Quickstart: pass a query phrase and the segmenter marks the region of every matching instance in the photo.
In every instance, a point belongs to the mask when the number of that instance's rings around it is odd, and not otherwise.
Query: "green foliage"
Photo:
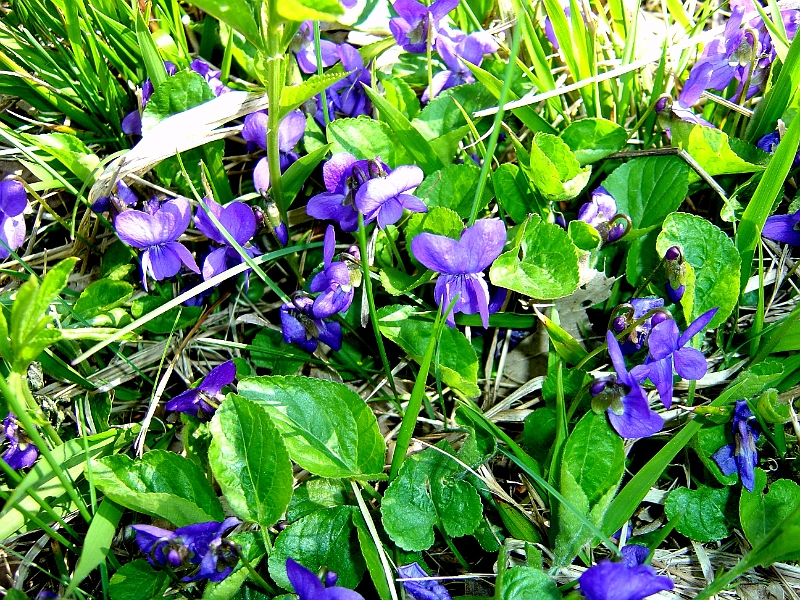
[[[230,394],[215,413],[210,426],[212,441],[209,450],[209,460],[216,480],[223,492],[230,507],[241,520],[258,523],[263,528],[268,528],[276,522],[284,512],[292,495],[293,480],[291,463],[282,439],[266,410],[259,405],[244,398]]]
[[[468,219],[470,216],[472,204],[477,188],[481,169],[473,165],[463,164],[454,164],[446,167],[427,176],[418,187],[415,194],[425,202],[428,207],[441,207],[453,210],[463,219]],[[479,210],[484,208],[489,202],[491,198],[491,190],[485,189],[479,206]]]
[[[250,353],[252,363],[259,367],[271,369],[271,375],[294,375],[309,358],[308,353],[296,346],[285,343],[280,332],[265,328],[260,331],[253,340]]]
[[[340,480],[321,478],[313,478],[304,482],[294,490],[287,512],[287,518],[290,522],[295,521],[316,511],[323,510],[347,504],[348,495],[351,489]]]
[[[109,279],[101,279],[92,283],[83,291],[73,307],[75,313],[79,318],[89,319],[118,307],[122,305],[132,297],[134,291],[132,285],[124,281]]]
[[[537,299],[549,299],[567,296],[578,288],[579,280],[579,271],[578,264],[579,252],[565,231],[555,224],[544,222],[538,215],[532,214],[522,226],[520,231],[512,242],[512,249],[498,256],[491,268],[489,277],[494,285],[506,288]]]
[[[541,570],[527,566],[516,566],[504,572],[500,578],[499,589],[494,597],[498,600],[521,600],[532,598],[539,600],[560,600],[562,596],[555,582],[545,573]]]
[[[279,16],[291,21],[322,20],[335,21],[337,17],[343,14],[343,8],[339,0],[282,0],[276,3]]]
[[[281,94],[280,103],[280,117],[281,119],[300,106],[309,99],[313,97],[345,77],[347,73],[329,73],[311,76],[300,84],[284,88]]]
[[[684,121],[678,121],[671,126],[674,145],[682,147],[691,155],[708,174],[713,176],[722,174],[745,173],[757,172],[763,170],[763,165],[753,164],[754,160],[767,158],[761,153],[759,157],[759,151],[737,140],[729,138],[727,134],[720,130],[700,125],[691,124]],[[693,172],[689,174],[691,182],[699,180],[699,175]],[[745,157],[736,152],[734,148],[738,149]]]
[[[281,435],[291,458],[301,466],[317,476],[336,478],[381,479],[385,455],[385,444],[372,411],[359,396],[342,384],[302,377],[254,377],[243,379],[238,386],[239,394],[265,408]]]
[[[591,172],[591,166],[582,167],[568,146],[562,139],[550,134],[540,132],[536,134],[530,149],[530,175],[532,183],[545,199],[552,201],[570,200],[578,196],[588,183]]]
[[[168,334],[194,324],[203,312],[203,307],[195,307],[177,306],[144,323],[142,327],[147,331],[157,334]],[[156,296],[145,296],[135,299],[131,306],[131,314],[134,319],[138,319],[154,311],[167,303],[168,299]]]
[[[627,131],[622,127],[611,121],[599,118],[588,118],[572,122],[560,135],[561,139],[569,146],[578,161],[582,166],[596,162],[624,148],[629,137]]]
[[[398,476],[386,490],[381,507],[384,528],[393,541],[406,550],[427,550],[434,542],[434,531],[438,528],[451,537],[459,537],[473,533],[482,520],[482,507],[480,498],[475,488],[463,479],[464,471],[453,459],[433,449],[428,449],[407,458],[400,469]],[[437,446],[449,454],[453,451],[446,442],[440,442]]]
[[[492,181],[498,203],[516,223],[523,223],[530,212],[541,212],[538,200],[532,191],[526,174],[516,164],[503,163],[492,173]]]
[[[738,473],[733,473],[729,475],[724,475],[717,464],[712,457],[721,447],[733,441],[730,431],[730,423],[704,426],[697,433],[691,444],[698,456],[717,481],[725,485],[734,485],[738,480]]]
[[[166,571],[156,571],[145,559],[137,559],[124,565],[113,574],[109,586],[109,595],[112,600],[149,600],[159,597],[165,588],[169,580],[169,576]]]
[[[354,119],[350,118],[336,119],[327,126],[327,140],[331,145],[331,153],[347,152],[352,154],[358,159],[372,159],[378,157],[392,168],[413,162],[406,149],[401,145],[385,122],[372,120],[364,115]]]
[[[142,132],[144,136],[160,122],[168,117],[185,111],[213,99],[214,95],[205,79],[195,71],[181,71],[170,77],[157,87],[142,114]]]
[[[409,306],[392,305],[384,307],[378,310],[379,325],[382,334],[400,346],[416,363],[421,363],[429,341],[434,331],[434,321],[431,313],[422,313]],[[469,396],[475,396],[480,393],[477,384],[478,360],[474,350],[464,334],[455,328],[445,327],[439,342],[439,368],[443,383]]]
[[[731,521],[735,522],[735,511],[730,507],[733,499],[730,487],[714,488],[699,485],[698,489],[690,489],[683,487],[677,488],[670,493],[664,506],[667,517],[670,521],[680,518],[675,527],[677,531],[695,541],[708,542],[721,540],[730,534]]]
[[[742,490],[739,506],[739,516],[743,532],[752,546],[757,547],[768,538],[768,534],[783,521],[789,517],[800,504],[800,485],[788,479],[779,479],[769,484],[769,491],[765,493],[765,489],[767,485],[767,476],[764,470],[755,468],[755,483],[753,492]],[[800,547],[795,551],[800,553]]]
[[[162,450],[151,450],[135,461],[124,455],[111,456],[92,462],[94,483],[106,496],[121,506],[155,517],[166,519],[178,527],[215,520],[220,522],[224,517],[222,508],[212,487],[202,470],[192,461],[174,453]]]

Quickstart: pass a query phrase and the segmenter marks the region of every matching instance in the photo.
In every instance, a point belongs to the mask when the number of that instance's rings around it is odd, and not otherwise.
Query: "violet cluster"
[[[580,590],[588,600],[641,600],[661,591],[673,589],[674,585],[670,578],[666,576],[660,576],[652,566],[644,564],[649,552],[647,547],[633,544],[622,548],[621,553],[622,562],[613,562],[606,559],[586,570],[579,578]]]
[[[284,117],[281,121],[278,132],[279,163],[281,174],[300,157],[295,151],[296,146],[303,137],[306,125],[306,118],[300,110],[294,110]],[[253,113],[245,117],[242,135],[246,142],[246,148],[249,153],[258,149],[267,150],[268,112],[264,110]],[[271,186],[268,161],[268,157],[264,156],[257,162],[253,175],[254,186],[258,192],[266,192]]]
[[[236,368],[233,361],[229,360],[219,365],[210,371],[196,387],[188,389],[167,402],[165,407],[167,411],[176,411],[190,415],[202,421],[209,421],[224,398],[222,391],[224,387],[232,384],[236,376]]]
[[[8,258],[11,252],[22,246],[26,236],[26,228],[23,214],[28,206],[27,194],[23,185],[20,181],[11,177],[7,177],[0,182],[0,259]]]
[[[724,475],[730,475],[738,472],[743,486],[750,492],[754,492],[755,478],[754,470],[758,463],[758,457],[756,443],[759,437],[759,433],[752,423],[756,418],[745,400],[740,400],[736,402],[733,415],[732,428],[734,443],[725,445],[711,456],[715,461]]]
[[[181,579],[185,582],[207,579],[212,582],[220,582],[230,575],[239,560],[238,547],[225,537],[242,522],[234,517],[230,517],[221,522],[207,522],[188,525],[172,531],[149,525],[134,525],[130,527],[135,533],[135,540],[141,551],[147,555],[147,559],[150,565],[168,567],[173,570],[192,568],[192,572]]]
[[[8,446],[1,459],[13,470],[17,470],[30,467],[34,464],[38,456],[38,449],[30,440],[14,415],[10,412],[2,422],[2,429],[0,432],[0,441],[6,439]]]

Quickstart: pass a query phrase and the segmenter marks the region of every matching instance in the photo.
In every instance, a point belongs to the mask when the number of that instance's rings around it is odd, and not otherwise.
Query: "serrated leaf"
[[[465,164],[454,164],[428,175],[416,189],[415,195],[422,199],[429,208],[436,207],[447,208],[455,212],[463,219],[469,218],[480,176],[480,169],[476,166]],[[491,191],[487,186],[479,203],[479,210],[485,207],[491,199]]]
[[[108,592],[111,600],[149,600],[159,596],[165,587],[169,577],[167,571],[156,571],[145,559],[137,559],[124,565],[114,573],[110,580]]]
[[[329,73],[314,75],[297,85],[287,86],[282,89],[280,100],[280,118],[282,119],[291,112],[308,100],[342,79],[347,76],[347,72],[342,72],[338,73]]]
[[[758,546],[766,538],[768,534],[794,511],[800,504],[800,487],[795,482],[785,479],[779,479],[770,484],[768,493],[764,493],[767,483],[766,472],[759,468],[755,468],[755,478],[754,491],[750,492],[745,489],[742,490],[739,507],[739,514],[741,525],[746,537],[753,547]],[[798,550],[800,555],[800,546]]]
[[[668,520],[673,521],[682,516],[675,526],[677,531],[693,540],[701,542],[708,542],[721,540],[730,534],[730,513],[736,514],[730,507],[731,499],[731,488],[727,487],[717,489],[702,485],[693,490],[683,487],[677,488],[670,493],[665,503],[665,510]]]
[[[379,325],[382,334],[397,344],[418,363],[422,361],[429,341],[434,331],[434,320],[432,314],[418,312],[414,307],[394,305],[381,308],[378,312]],[[475,351],[464,335],[457,328],[444,327],[441,338],[439,354],[440,358],[439,368],[443,382],[469,396],[475,396],[480,393],[477,383],[478,361]]]
[[[406,459],[397,477],[386,490],[381,507],[384,528],[393,541],[406,550],[426,550],[434,543],[434,526],[441,526],[450,537],[459,537],[472,533],[482,521],[482,507],[480,497],[474,487],[463,479],[464,470],[453,460],[433,449],[427,449]],[[444,441],[436,445],[449,453],[453,449]]]
[[[516,566],[504,572],[500,580],[499,592],[495,597],[499,600],[525,600],[534,598],[538,600],[559,600],[563,597],[555,581],[541,570],[525,566]]]
[[[568,296],[578,288],[579,280],[579,271],[578,266],[579,252],[565,231],[557,225],[545,222],[537,215],[533,213],[522,227],[524,231],[511,250],[500,255],[493,264],[490,270],[490,280],[495,285],[512,290],[537,299],[550,299]]]
[[[275,541],[274,549],[269,558],[269,568],[270,574],[277,584],[288,590],[292,589],[286,573],[286,559],[290,557],[315,573],[323,567],[335,572],[339,575],[338,585],[353,589],[360,582],[366,567],[361,555],[353,522],[355,507],[341,506],[315,512],[291,524],[279,534]]]
[[[681,158],[673,156],[653,156],[633,159],[617,168],[603,181],[603,186],[615,198],[618,212],[625,214],[630,217],[633,229],[644,229],[661,224],[667,216],[679,207],[687,195],[689,180],[689,167]]]
[[[731,147],[732,140],[728,138],[727,134],[719,129],[711,128],[682,121],[678,121],[671,125],[671,132],[673,145],[683,148],[692,156],[709,175],[713,176],[726,174],[749,173],[761,171],[766,167],[746,160],[737,154]],[[701,178],[692,170],[689,179],[691,183]],[[745,143],[740,141],[741,147],[746,147]],[[751,148],[751,152],[756,155],[756,151]]]
[[[178,527],[209,521],[223,521],[224,515],[218,499],[204,472],[192,461],[174,453],[162,450],[152,450],[136,461],[124,455],[111,456],[92,462],[94,483],[106,496],[124,507],[155,517],[166,519]]]
[[[536,134],[530,150],[530,173],[531,181],[535,187],[547,200],[554,201],[570,200],[578,196],[588,183],[591,172],[591,166],[581,167],[568,145],[563,140],[556,136],[541,132]]]
[[[709,328],[714,328],[724,323],[733,310],[739,296],[740,258],[731,239],[717,227],[704,218],[684,213],[673,213],[667,217],[656,243],[658,254],[662,257],[670,246],[677,246],[682,249],[686,261],[692,268],[694,276],[694,286],[688,285],[681,301],[686,322],[692,321],[705,312],[716,307],[720,308],[709,324]]]
[[[389,126],[384,122],[374,120],[366,116],[355,118],[336,119],[327,126],[327,140],[331,145],[332,153],[347,152],[361,160],[379,157],[392,168],[413,162],[406,151],[393,136]]]
[[[209,450],[209,459],[215,478],[234,513],[244,521],[257,523],[263,528],[268,528],[278,521],[288,505],[293,492],[293,479],[291,462],[281,437],[266,410],[262,406],[230,393],[212,418],[210,429],[212,440]]]
[[[193,71],[181,71],[165,80],[155,91],[148,102],[142,114],[142,134],[144,135],[169,116],[182,112],[211,100],[215,97],[208,84],[202,76]]]
[[[560,135],[561,139],[568,145],[581,165],[585,165],[596,162],[624,148],[627,144],[628,134],[624,128],[609,120],[598,118],[586,118],[571,123]]]
[[[84,319],[89,319],[103,313],[111,310],[125,303],[133,294],[133,286],[127,282],[108,279],[100,279],[90,285],[83,291],[73,307],[74,313]]]
[[[238,389],[240,395],[264,407],[283,436],[289,454],[295,462],[312,473],[323,477],[342,478],[377,479],[381,477],[385,456],[385,443],[371,409],[358,395],[342,384],[305,377],[254,377],[241,380]]]

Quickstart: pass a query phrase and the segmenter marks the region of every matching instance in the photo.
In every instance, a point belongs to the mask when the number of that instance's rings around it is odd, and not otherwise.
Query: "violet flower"
[[[774,132],[767,134],[760,138],[756,144],[757,147],[768,154],[774,154],[781,140],[781,136],[780,132],[776,130]],[[794,168],[800,165],[800,150],[795,155],[794,159],[790,168]]]
[[[206,421],[210,419],[223,399],[222,389],[234,381],[236,374],[236,368],[233,361],[229,360],[219,365],[210,371],[196,387],[187,390],[167,402],[165,407],[167,411],[176,411],[188,414],[202,421]]]
[[[686,345],[696,335],[712,320],[718,309],[714,308],[702,314],[689,325],[681,335],[674,320],[668,319],[654,326],[648,338],[648,360],[642,368],[647,370],[648,375],[658,391],[660,398],[666,409],[671,407],[673,388],[673,366],[676,373],[681,377],[688,380],[699,380],[707,373],[707,362],[701,351]]]
[[[687,279],[687,271],[681,250],[676,246],[669,247],[665,254],[664,261],[667,278],[665,289],[667,296],[671,302],[678,303],[682,298],[685,292]]]
[[[25,242],[26,230],[23,214],[28,205],[27,194],[22,183],[14,178],[8,177],[0,181],[0,259],[8,258],[11,251],[18,249]]]
[[[256,218],[251,208],[243,202],[233,202],[224,207],[209,198],[204,198],[211,213],[251,259],[261,254],[260,250],[249,243],[257,231],[257,225]],[[195,225],[198,230],[211,240],[223,246],[213,250],[206,258],[203,264],[202,274],[205,281],[224,271],[244,262],[244,258],[228,241],[203,210],[198,210],[195,216]],[[246,273],[246,280],[249,285],[249,269]]]
[[[652,566],[643,564],[649,550],[643,546],[629,545],[622,548],[622,562],[612,562],[606,559],[585,571],[579,578],[580,589],[588,600],[641,600],[661,591],[673,589],[674,585],[670,578],[666,576],[659,576]]]
[[[435,38],[439,28],[439,23],[446,15],[457,7],[460,0],[437,0],[429,6],[415,0],[396,0],[392,6],[398,16],[389,20],[390,30],[396,41],[406,52],[421,53],[426,51],[430,28],[433,28],[431,39]]]
[[[724,475],[729,475],[738,471],[743,486],[753,493],[755,482],[754,468],[758,465],[757,449],[755,444],[759,436],[759,432],[750,423],[755,417],[744,399],[736,402],[733,418],[732,429],[735,443],[723,446],[716,452],[712,456]]]
[[[604,243],[616,241],[625,234],[625,226],[613,223],[618,213],[615,199],[604,187],[599,186],[592,192],[590,201],[583,204],[578,211],[578,219],[594,227],[599,233]]]
[[[484,55],[494,53],[498,50],[498,46],[491,35],[486,32],[476,32],[462,38],[458,41],[454,41],[443,35],[437,37],[436,49],[449,70],[437,73],[432,80],[432,89],[427,87],[422,96],[422,102],[425,103],[436,97],[442,91],[462,84],[473,83],[475,79],[471,71],[462,59],[479,67],[482,62]]]
[[[690,123],[700,125],[711,128],[717,128],[714,124],[693,112],[690,107],[684,105],[679,101],[671,102],[667,97],[663,97],[656,102],[655,111],[660,117],[660,124],[667,134],[671,139],[670,128],[670,121],[677,119]]]
[[[355,198],[361,186],[369,180],[374,174],[391,172],[390,168],[378,159],[372,161],[358,160],[352,155],[347,153],[336,153],[323,165],[323,178],[327,191],[316,195],[309,199],[306,209],[308,215],[321,220],[330,220],[338,222],[341,229],[346,232],[355,232],[358,228],[358,213],[355,207]]]
[[[213,67],[207,62],[198,58],[190,63],[190,69],[202,76],[205,79],[215,96],[219,96],[232,90],[221,81],[221,71]]]
[[[295,54],[299,68],[305,73],[309,74],[317,73],[317,55],[314,40],[314,29],[312,21],[308,20],[301,24],[290,45],[291,49]],[[329,41],[320,39],[320,53],[323,67],[328,67],[333,65],[339,60],[339,56],[337,52],[337,45]]]
[[[314,300],[306,296],[300,295],[295,295],[290,302],[283,304],[280,310],[280,314],[283,338],[286,343],[295,343],[305,350],[310,353],[315,352],[319,341],[324,343],[334,350],[339,351],[342,345],[342,336],[341,327],[338,322],[326,322],[314,316],[313,311]]]
[[[173,568],[187,567],[193,565],[199,565],[197,572],[193,575],[183,577],[183,581],[187,582],[205,578],[215,582],[223,581],[232,571],[239,557],[232,544],[223,537],[242,522],[238,518],[230,517],[221,522],[207,522],[189,525],[172,531],[149,525],[134,525],[130,528],[136,533],[135,540],[141,551],[146,554],[151,565],[169,566]]]
[[[615,431],[623,438],[643,438],[655,434],[663,428],[663,418],[651,409],[645,392],[639,382],[646,377],[647,371],[640,366],[628,371],[618,342],[611,331],[607,331],[606,336],[608,351],[617,375],[595,381],[590,387],[590,392],[593,398],[592,406],[595,411],[605,410]]]
[[[451,326],[455,326],[454,313],[472,314],[480,313],[484,328],[488,327],[489,313],[497,311],[502,303],[498,296],[491,302],[488,286],[485,280],[483,271],[490,266],[503,250],[507,235],[504,223],[498,219],[481,219],[472,226],[464,229],[458,241],[448,237],[424,232],[412,238],[411,249],[414,256],[424,267],[440,273],[434,292],[435,299],[443,314],[454,299],[458,297],[453,309],[447,316],[446,322]]]
[[[383,229],[389,225],[396,223],[402,216],[404,208],[413,212],[424,213],[428,211],[427,206],[417,197],[411,194],[422,181],[424,177],[423,171],[415,165],[402,165],[385,175],[371,178],[360,186],[355,196],[355,205],[364,215],[365,224],[377,220],[378,228]]]
[[[612,323],[612,329],[615,334],[619,334],[650,311],[664,306],[663,298],[653,297],[651,298],[634,298],[630,300],[630,305],[632,309],[628,314],[616,317]],[[621,344],[621,348],[623,355],[629,355],[634,353],[642,348],[653,326],[652,316],[631,331]]]
[[[287,576],[295,592],[299,596],[299,600],[364,600],[362,596],[356,592],[347,588],[335,586],[338,579],[337,574],[331,571],[326,572],[324,584],[312,571],[288,557],[286,563],[286,570]]]
[[[324,270],[316,274],[310,285],[310,291],[315,293],[321,292],[314,301],[312,309],[313,316],[318,319],[327,318],[338,312],[345,312],[351,305],[354,295],[354,287],[352,283],[348,266],[342,261],[332,261],[335,250],[335,234],[333,226],[329,225],[326,230],[324,241]]]
[[[397,567],[398,574],[401,579],[412,578],[418,580],[412,581],[401,581],[406,593],[411,600],[451,600],[451,596],[444,586],[434,579],[430,579],[427,573],[421,568],[417,562],[408,565]],[[419,578],[427,578],[422,580]]]
[[[295,110],[290,113],[281,121],[278,133],[279,161],[281,173],[284,173],[289,166],[299,159],[299,155],[293,150],[305,133],[306,121],[301,111]],[[245,117],[244,126],[242,130],[242,136],[247,142],[246,148],[247,152],[253,152],[258,146],[266,151],[266,137],[268,118],[266,111],[259,111]],[[254,185],[257,191],[262,192],[268,190],[271,186],[268,159],[266,155],[256,164],[253,175]]]
[[[91,207],[92,211],[99,214],[110,210],[113,220],[120,213],[129,208],[133,207],[139,201],[136,195],[121,179],[116,182],[116,190],[112,192],[111,196],[106,196],[99,198]]]
[[[371,85],[371,74],[369,69],[365,67],[363,59],[357,50],[349,44],[341,44],[336,48],[344,71],[350,73],[344,78],[331,85],[326,91],[328,116],[330,120],[343,117],[356,117],[360,115],[369,115],[373,107],[363,87]],[[318,110],[314,117],[321,126],[325,126],[321,96],[317,97]]]
[[[552,24],[552,21],[547,14],[544,21],[544,28],[545,36],[554,48],[555,50],[559,50],[560,46]],[[571,18],[571,7],[568,0],[565,2],[562,1],[561,5],[568,23]]]
[[[35,463],[38,456],[38,449],[29,439],[14,415],[10,412],[2,423],[2,432],[0,432],[0,440],[5,439],[8,441],[8,448],[3,455],[2,458],[11,469],[16,470],[30,467]]]
[[[800,245],[800,210],[793,214],[779,215],[774,215],[767,218],[762,231],[762,236],[768,239],[794,246]]]
[[[195,273],[201,273],[194,258],[184,245],[176,241],[186,230],[191,219],[191,209],[187,198],[180,197],[161,203],[152,203],[149,212],[128,209],[118,216],[114,223],[119,239],[130,246],[144,250],[141,260],[143,288],[147,291],[147,274],[151,275],[153,279],[159,281],[176,275],[180,270],[182,263]]]
[[[121,128],[124,134],[142,136],[142,131],[141,112],[143,111],[154,91],[154,87],[151,80],[148,77],[142,84],[140,105],[142,110],[135,110],[127,114],[123,119],[121,123]],[[174,75],[178,70],[176,65],[169,61],[164,61],[165,70],[168,76]]]

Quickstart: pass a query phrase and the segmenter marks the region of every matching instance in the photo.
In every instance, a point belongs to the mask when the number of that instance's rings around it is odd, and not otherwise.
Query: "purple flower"
[[[312,309],[313,316],[318,319],[327,318],[338,312],[345,312],[351,305],[354,295],[354,289],[347,264],[341,261],[332,262],[335,249],[335,234],[333,226],[327,225],[324,241],[324,270],[318,273],[312,280],[310,286],[310,292],[321,292],[314,301]]]
[[[147,290],[147,274],[151,275],[153,279],[159,281],[176,275],[180,270],[182,263],[195,273],[201,273],[194,258],[184,245],[176,241],[187,228],[191,219],[191,209],[187,198],[179,197],[162,203],[155,203],[150,211],[127,210],[117,216],[114,224],[119,238],[128,245],[143,250],[142,259],[142,281],[144,289]]]
[[[309,74],[318,72],[316,50],[314,42],[314,31],[313,22],[309,20],[302,23],[294,37],[290,46],[291,50],[295,53],[298,65],[303,72]],[[329,67],[336,63],[339,59],[337,51],[337,45],[332,42],[325,40],[320,40],[320,51],[323,67]]]
[[[419,53],[426,52],[429,29],[433,27],[433,38],[438,31],[440,21],[450,12],[458,6],[460,0],[436,0],[429,7],[415,0],[396,0],[392,6],[399,16],[389,20],[390,29],[398,45],[408,52]]]
[[[142,135],[141,110],[135,110],[123,117],[121,124],[122,132],[129,135]],[[143,111],[154,91],[154,87],[151,80],[148,77],[143,83],[141,93],[141,109]],[[174,75],[177,71],[177,66],[173,63],[169,61],[164,61],[164,66],[168,76]]]
[[[165,407],[167,411],[176,411],[185,413],[204,421],[209,420],[224,397],[221,390],[234,381],[236,374],[236,368],[233,361],[229,360],[219,365],[210,371],[196,387],[187,390],[167,402]]]
[[[414,579],[427,578],[423,580],[409,581],[402,581],[405,591],[411,600],[451,600],[451,596],[445,587],[441,585],[438,581],[429,578],[428,574],[421,568],[417,562],[407,565],[398,567],[398,574],[401,579]]]
[[[721,448],[712,456],[725,476],[738,472],[744,487],[753,493],[754,488],[754,469],[758,463],[757,449],[755,443],[759,436],[759,432],[750,423],[755,417],[744,399],[736,402],[733,419],[732,428],[735,443],[726,445]]]
[[[212,67],[209,63],[201,59],[196,59],[190,63],[190,69],[202,76],[205,79],[215,96],[219,96],[232,90],[224,84],[220,79],[221,71]]]
[[[498,219],[481,219],[472,226],[464,229],[459,241],[445,236],[423,232],[412,238],[411,247],[414,257],[424,266],[441,274],[437,280],[434,297],[442,312],[446,311],[452,301],[459,295],[454,307],[447,317],[447,323],[451,326],[455,325],[454,314],[459,312],[467,314],[480,313],[484,328],[488,327],[489,314],[498,310],[502,300],[491,302],[489,291],[483,272],[501,253],[506,241],[506,226]]]
[[[296,294],[291,301],[281,306],[280,313],[283,338],[286,343],[295,343],[311,354],[317,349],[318,341],[323,342],[334,350],[340,350],[342,343],[341,325],[337,322],[328,323],[313,315],[314,300],[306,296]]]
[[[771,216],[767,218],[762,231],[762,236],[768,239],[794,246],[800,245],[800,210],[793,214]]]
[[[654,326],[648,338],[649,349],[647,363],[641,368],[646,370],[650,379],[656,387],[663,404],[668,409],[672,404],[673,381],[673,365],[676,373],[684,379],[693,380],[701,379],[707,373],[707,361],[699,350],[685,345],[712,320],[718,309],[714,308],[701,315],[690,324],[681,335],[673,319],[668,319]]]
[[[138,201],[136,194],[121,180],[116,181],[116,191],[110,196],[105,196],[98,199],[91,207],[92,211],[99,214],[110,210],[113,221],[119,213],[134,206]]]
[[[780,132],[776,130],[776,131],[765,135],[757,141],[756,146],[763,151],[770,154],[774,154],[781,140]],[[797,167],[800,163],[800,150],[795,155],[792,163],[791,168]]]
[[[477,32],[461,38],[457,41],[453,41],[446,36],[441,35],[437,38],[436,49],[449,69],[434,75],[432,82],[432,88],[427,88],[423,94],[422,100],[423,104],[434,98],[442,91],[463,84],[472,83],[476,80],[462,59],[479,67],[482,62],[484,55],[496,52],[499,47],[491,35],[485,32]]]
[[[631,372],[627,370],[620,346],[612,332],[608,330],[606,336],[609,354],[617,375],[595,381],[590,387],[590,392],[593,397],[592,406],[595,411],[605,410],[614,429],[622,438],[643,438],[655,434],[663,428],[663,418],[650,408],[647,396],[640,384],[647,372],[640,367],[635,367]]]
[[[190,525],[171,531],[149,525],[134,525],[130,528],[136,533],[135,540],[141,551],[146,554],[151,565],[168,565],[173,568],[187,567],[191,565],[200,565],[195,574],[182,578],[185,582],[206,578],[214,582],[222,581],[230,574],[238,559],[238,554],[233,544],[223,538],[232,529],[242,522],[237,518],[230,517],[221,522],[207,522]]]
[[[8,441],[8,448],[3,455],[2,458],[10,468],[16,470],[32,466],[35,462],[38,456],[38,448],[30,441],[14,415],[9,413],[2,423],[2,431],[0,434],[0,441],[4,438]]]
[[[545,17],[544,26],[545,36],[554,48],[555,50],[559,50],[560,46],[553,27],[552,22],[549,15]],[[568,23],[571,18],[571,9],[569,1],[560,3]]]
[[[654,568],[643,563],[648,553],[648,549],[642,546],[630,545],[622,549],[622,562],[612,562],[608,560],[604,560],[584,572],[579,579],[580,588],[588,600],[640,600],[664,590],[673,589],[674,585],[668,576],[658,576]]]
[[[318,219],[336,221],[344,232],[352,232],[358,230],[358,213],[355,207],[355,198],[361,186],[374,176],[391,172],[388,166],[383,163],[377,158],[372,161],[358,160],[352,155],[347,153],[337,153],[328,160],[323,167],[323,178],[327,191],[316,195],[309,199],[306,210],[308,215]]]
[[[352,46],[346,43],[338,46],[337,50],[344,72],[351,72],[344,78],[331,85],[326,91],[328,116],[330,120],[343,117],[353,117],[370,114],[372,107],[364,88],[371,85],[371,77],[370,70],[365,67],[363,59],[357,50]],[[322,112],[321,95],[317,96],[318,109],[315,118],[320,125],[325,125],[325,120]]]
[[[413,192],[422,181],[424,176],[422,170],[414,165],[406,165],[398,167],[387,175],[372,178],[360,186],[355,196],[355,205],[364,215],[366,224],[376,220],[379,228],[383,229],[388,225],[396,223],[402,216],[404,208],[414,212],[424,213],[428,211],[427,206],[417,197],[407,192]]]
[[[250,258],[260,255],[260,250],[256,247],[249,244],[257,230],[257,222],[252,209],[247,205],[241,202],[233,202],[224,207],[209,198],[204,198],[210,211],[223,227],[243,249]],[[195,216],[195,225],[198,230],[211,240],[223,246],[215,249],[205,258],[202,271],[203,279],[207,280],[224,271],[242,263],[244,259],[241,255],[226,239],[204,211],[198,210]],[[246,276],[249,282],[249,271]]]
[[[662,298],[653,297],[651,298],[635,298],[630,301],[632,309],[627,315],[616,317],[612,323],[612,329],[616,335],[620,333],[652,310],[663,307],[664,303]],[[642,348],[652,327],[652,317],[646,320],[630,332],[627,338],[622,341],[621,348],[623,355],[628,355],[634,353]]]
[[[299,155],[293,150],[304,134],[306,123],[305,117],[301,111],[295,110],[290,113],[281,121],[278,133],[279,161],[281,173],[285,172],[291,164],[298,160]],[[242,132],[242,136],[247,142],[246,148],[248,152],[253,152],[258,146],[266,151],[266,134],[268,126],[268,118],[266,110],[246,115]],[[253,175],[254,184],[257,191],[261,192],[269,189],[271,185],[269,170],[268,159],[265,155],[256,165]]]
[[[338,577],[333,571],[327,571],[324,583],[311,571],[291,558],[287,558],[286,565],[286,573],[295,593],[299,596],[299,600],[364,600],[362,596],[356,592],[347,588],[335,587]]]
[[[669,101],[667,96],[658,100],[655,107],[656,113],[664,117],[662,126],[669,136],[670,134],[669,126],[668,124],[671,118],[677,118],[690,123],[712,128],[716,128],[716,126],[702,117],[694,113],[690,107],[683,105],[679,100],[673,103]]]
[[[583,204],[578,211],[578,219],[594,227],[599,233],[604,242],[611,242],[615,241],[623,236],[626,228],[622,225],[614,225],[613,222],[617,214],[617,206],[614,198],[604,187],[599,186],[592,192],[590,201]]]
[[[10,256],[10,250],[16,250],[25,242],[26,229],[23,214],[28,205],[27,196],[24,186],[21,182],[8,176],[0,184],[0,259],[4,259]]]

